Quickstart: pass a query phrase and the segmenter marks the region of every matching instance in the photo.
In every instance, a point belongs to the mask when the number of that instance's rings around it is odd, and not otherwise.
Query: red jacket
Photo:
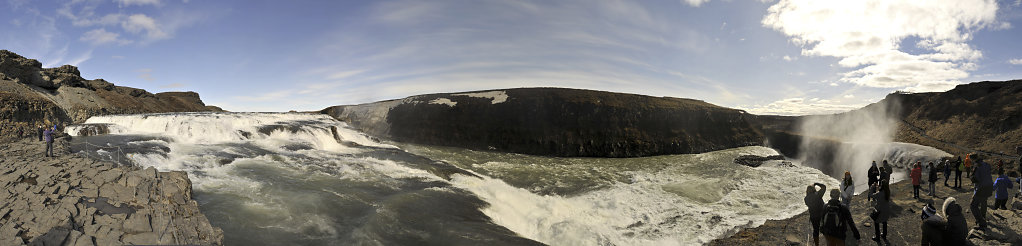
[[[912,185],[920,185],[921,178],[921,174],[922,168],[920,167],[916,167],[912,169],[911,172],[910,176],[912,180]]]

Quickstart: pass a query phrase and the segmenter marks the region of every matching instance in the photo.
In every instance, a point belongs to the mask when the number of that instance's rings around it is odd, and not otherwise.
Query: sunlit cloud
[[[976,69],[976,62],[983,54],[968,44],[977,30],[1001,25],[995,19],[998,7],[996,1],[976,0],[920,1],[900,0],[833,1],[797,0],[782,0],[769,8],[768,13],[762,21],[763,25],[788,35],[792,41],[803,48],[802,54],[806,56],[828,56],[842,58],[839,62],[841,66],[854,69],[843,74],[840,81],[868,87],[889,88],[900,88],[907,91],[940,91],[950,89],[962,79],[969,77],[969,72]],[[910,37],[921,39],[915,46],[931,53],[911,54],[902,46],[902,41]]]

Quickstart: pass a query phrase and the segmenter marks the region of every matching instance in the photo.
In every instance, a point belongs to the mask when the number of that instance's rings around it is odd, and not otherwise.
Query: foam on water
[[[813,168],[773,161],[756,168],[733,164],[733,158],[742,155],[774,156],[779,153],[766,147],[745,147],[700,154],[615,159],[597,158],[554,158],[432,147],[412,148],[416,156],[390,145],[383,144],[325,115],[303,114],[243,113],[187,113],[179,114],[121,115],[89,118],[88,123],[109,124],[112,134],[151,136],[129,141],[126,145],[163,147],[126,155],[138,166],[188,172],[203,208],[214,223],[224,227],[229,239],[238,244],[258,237],[261,243],[327,244],[344,238],[358,244],[410,243],[419,241],[390,241],[398,233],[442,240],[451,229],[415,227],[418,219],[439,219],[449,226],[464,220],[465,208],[523,237],[552,245],[684,245],[704,243],[744,228],[761,225],[766,220],[790,217],[806,210],[802,200],[807,185],[818,181],[836,189],[838,181]],[[923,146],[895,143],[883,157],[900,163],[943,155],[937,150]],[[493,228],[449,237],[454,238],[500,237]],[[434,205],[432,213],[409,215],[403,208]],[[459,169],[447,181],[433,165]],[[493,224],[470,224],[469,228]],[[448,209],[451,215],[439,213]]]
[[[730,161],[740,154],[777,154],[771,149],[760,147],[748,147],[696,155],[693,162],[675,163],[666,169],[627,171],[631,182],[615,184],[607,188],[570,196],[550,195],[538,195],[526,189],[512,186],[501,180],[487,177],[477,178],[458,175],[451,180],[457,187],[471,191],[492,204],[483,211],[496,222],[526,237],[552,245],[684,245],[707,242],[718,237],[725,236],[741,228],[762,225],[766,220],[786,218],[805,211],[802,201],[806,184],[821,182],[836,186],[838,182],[815,169],[794,165],[776,165],[753,168],[734,164]],[[679,156],[676,160],[688,160]]]

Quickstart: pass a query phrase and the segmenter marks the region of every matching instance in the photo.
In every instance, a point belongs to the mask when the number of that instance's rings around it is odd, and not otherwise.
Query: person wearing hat
[[[931,205],[927,204],[922,209],[921,220],[922,218],[921,229],[921,238],[920,245],[927,246],[937,246],[952,245],[948,239],[949,234],[947,233],[948,223],[944,218],[937,214],[937,212]]]
[[[860,240],[860,234],[850,213],[848,206],[845,206],[839,199],[842,193],[839,189],[833,189],[830,193],[831,198],[826,205],[825,213],[820,230],[825,237],[828,246],[844,246],[847,236],[846,231],[850,228],[856,241]]]
[[[968,228],[968,224],[962,211],[962,207],[958,205],[954,197],[948,197],[945,201],[942,208],[944,218],[946,218],[948,227],[947,228],[948,234],[946,235],[950,245],[967,245],[967,237],[969,232]]]

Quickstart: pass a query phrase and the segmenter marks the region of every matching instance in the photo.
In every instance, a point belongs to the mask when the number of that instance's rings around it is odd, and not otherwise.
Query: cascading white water
[[[555,245],[677,245],[704,243],[743,228],[762,224],[766,220],[790,217],[805,210],[802,200],[805,185],[817,182],[836,185],[837,181],[812,168],[772,161],[756,169],[731,163],[734,158],[743,154],[774,155],[778,152],[764,147],[747,147],[700,154],[618,159],[600,158],[554,158],[472,151],[464,149],[408,146],[410,152],[377,141],[327,116],[310,114],[262,113],[177,113],[173,114],[126,115],[94,117],[86,121],[91,124],[109,124],[111,135],[82,138],[119,143],[124,146],[157,146],[156,150],[126,154],[137,165],[188,172],[193,182],[197,200],[213,224],[224,228],[227,244],[330,244],[342,241],[357,244],[507,244],[518,245],[539,242]],[[899,146],[893,157],[918,155],[916,146]]]

